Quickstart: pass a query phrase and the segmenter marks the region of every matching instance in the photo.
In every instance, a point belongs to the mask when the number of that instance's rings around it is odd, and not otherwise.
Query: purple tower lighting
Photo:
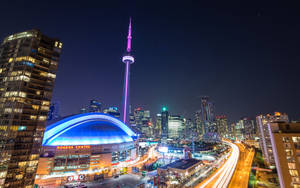
[[[130,17],[129,23],[129,27],[127,41],[127,49],[125,54],[122,59],[122,62],[125,63],[126,66],[124,78],[124,82],[123,99],[123,106],[122,119],[125,124],[128,124],[129,114],[129,97],[130,79],[130,64],[134,63],[134,57],[130,54],[131,50],[131,38],[132,40],[131,31],[131,19]]]

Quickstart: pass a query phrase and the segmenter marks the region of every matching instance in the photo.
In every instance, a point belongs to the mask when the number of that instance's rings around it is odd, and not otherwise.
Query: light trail
[[[203,188],[214,181],[217,181],[213,184],[213,188],[224,188],[228,186],[231,179],[235,170],[238,161],[239,155],[239,149],[236,145],[231,143],[232,142],[223,141],[227,144],[232,147],[232,152],[229,158],[221,168],[212,176],[203,183],[199,188]]]

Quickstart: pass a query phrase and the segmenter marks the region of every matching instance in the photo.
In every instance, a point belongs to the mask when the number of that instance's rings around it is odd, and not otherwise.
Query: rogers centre
[[[133,163],[137,156],[137,149],[136,145],[137,135],[126,125],[118,119],[109,115],[100,113],[87,113],[68,117],[47,126],[45,132],[42,144],[42,153],[39,160],[39,164],[37,172],[37,177],[41,179],[48,177],[61,177],[74,174],[74,175],[85,174],[85,177],[93,178],[91,174],[103,175],[103,177],[113,176],[113,175],[127,172],[127,164]]]

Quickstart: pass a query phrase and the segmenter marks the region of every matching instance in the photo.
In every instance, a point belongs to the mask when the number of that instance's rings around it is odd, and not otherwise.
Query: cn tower
[[[123,100],[123,110],[122,119],[124,123],[128,125],[129,121],[129,98],[130,80],[130,65],[134,63],[134,58],[131,54],[131,38],[132,40],[131,31],[131,19],[130,17],[129,23],[129,27],[127,39],[127,49],[125,54],[122,58],[122,62],[125,63],[126,68],[125,70],[124,81]]]

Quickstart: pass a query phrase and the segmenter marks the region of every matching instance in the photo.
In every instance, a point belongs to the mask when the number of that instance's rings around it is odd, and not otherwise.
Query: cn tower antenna
[[[129,98],[130,80],[130,65],[134,63],[134,58],[131,54],[131,43],[132,35],[131,18],[130,16],[129,23],[128,33],[127,40],[127,49],[125,54],[122,59],[122,62],[125,63],[126,66],[124,78],[124,82],[123,99],[123,106],[122,119],[124,123],[128,125],[129,123],[128,118],[129,120]]]

